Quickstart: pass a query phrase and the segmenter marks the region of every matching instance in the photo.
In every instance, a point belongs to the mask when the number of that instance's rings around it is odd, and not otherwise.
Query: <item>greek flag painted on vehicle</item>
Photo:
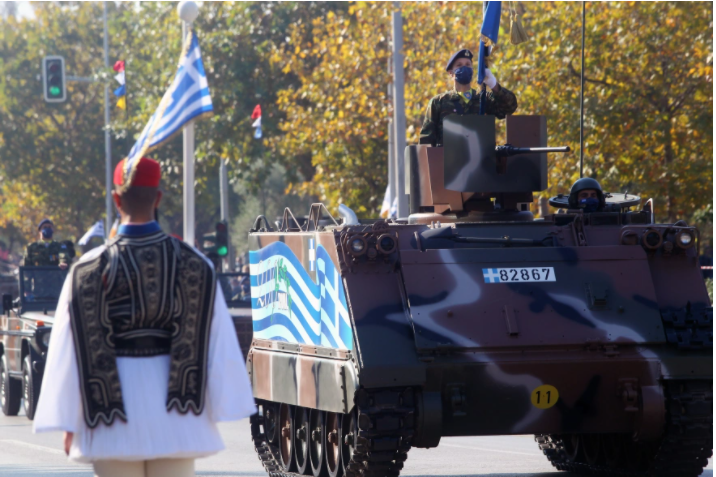
[[[352,350],[353,333],[349,318],[345,293],[340,274],[324,247],[320,244],[316,246],[314,239],[310,239],[310,256],[311,268],[316,268],[316,283],[290,248],[282,242],[275,242],[257,251],[250,251],[251,294],[254,337],[294,343],[309,344]]]

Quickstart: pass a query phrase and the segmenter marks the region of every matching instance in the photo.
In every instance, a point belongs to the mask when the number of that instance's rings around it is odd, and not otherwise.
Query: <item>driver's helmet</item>
[[[598,210],[603,210],[606,204],[604,195],[601,187],[598,181],[592,178],[581,178],[574,183],[570,191],[569,200],[569,207],[572,209],[576,209],[580,208],[578,201],[578,196],[580,191],[592,189],[596,190],[599,201]]]

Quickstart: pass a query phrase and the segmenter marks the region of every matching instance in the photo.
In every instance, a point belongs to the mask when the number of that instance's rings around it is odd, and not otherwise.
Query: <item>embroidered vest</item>
[[[150,356],[169,353],[170,369],[166,410],[175,409],[184,415],[190,409],[198,416],[204,409],[207,372],[208,343],[215,295],[216,278],[214,270],[204,258],[186,244],[160,231],[142,236],[118,236],[101,255],[90,261],[77,263],[72,272],[71,322],[78,364],[85,422],[92,429],[101,421],[110,426],[117,417],[127,422],[116,361],[116,356]]]

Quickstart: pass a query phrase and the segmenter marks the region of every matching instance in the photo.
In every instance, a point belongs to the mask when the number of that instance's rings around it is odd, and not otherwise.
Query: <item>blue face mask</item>
[[[597,211],[599,207],[600,202],[598,198],[586,198],[579,201],[580,208],[583,208],[585,213],[589,213]]]
[[[41,230],[41,233],[44,239],[51,239],[53,235],[53,229],[49,228],[45,228]]]
[[[454,71],[455,78],[458,83],[463,84],[468,84],[471,82],[473,75],[473,71],[471,67],[467,66],[462,67],[458,68]]]

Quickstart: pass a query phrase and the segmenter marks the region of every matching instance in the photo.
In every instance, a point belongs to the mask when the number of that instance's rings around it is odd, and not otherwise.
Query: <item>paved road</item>
[[[437,449],[412,449],[402,476],[481,476],[504,477],[516,476],[525,477],[535,476],[546,477],[565,476],[569,474],[556,472],[538,450],[532,436],[511,436],[507,437],[474,437],[444,438]],[[61,449],[61,435],[57,433],[33,435],[30,421],[23,416],[6,417],[0,413],[0,477],[56,476],[77,477],[92,477],[91,467],[69,463]],[[220,427],[227,449],[217,455],[197,461],[197,476],[266,477],[250,443],[248,420],[232,423],[222,423]],[[711,461],[703,476],[713,477],[713,465]]]

